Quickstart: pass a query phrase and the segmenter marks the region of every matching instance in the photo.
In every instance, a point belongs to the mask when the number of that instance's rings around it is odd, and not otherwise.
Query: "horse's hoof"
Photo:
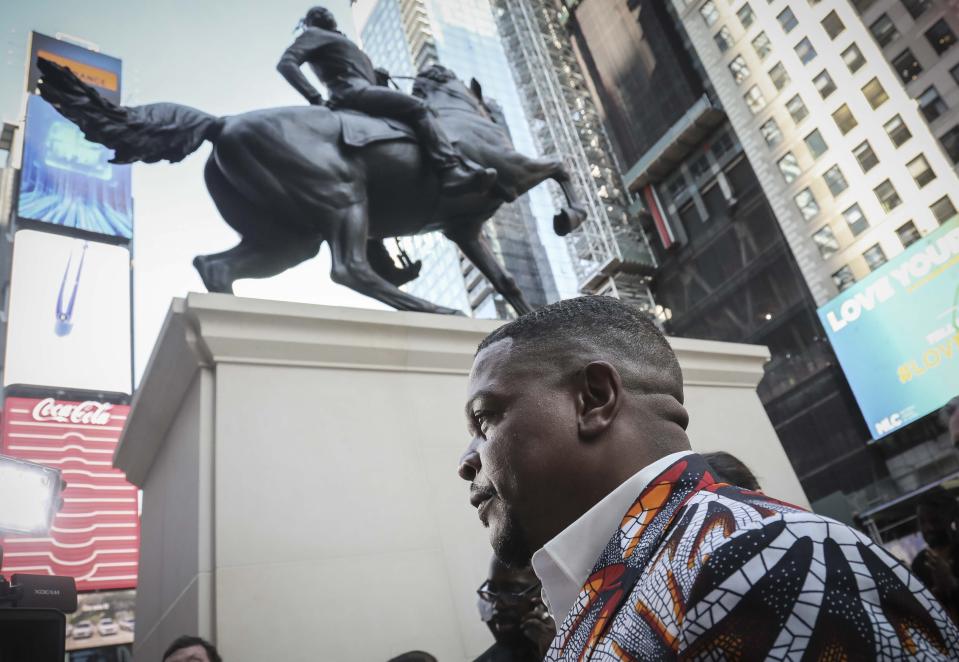
[[[559,236],[565,236],[582,225],[586,218],[585,212],[577,207],[564,207],[553,218],[554,232]]]
[[[208,259],[206,256],[196,256],[193,261],[193,265],[199,274],[204,285],[208,292],[217,293],[233,294],[232,282],[229,278],[228,271],[226,267]]]

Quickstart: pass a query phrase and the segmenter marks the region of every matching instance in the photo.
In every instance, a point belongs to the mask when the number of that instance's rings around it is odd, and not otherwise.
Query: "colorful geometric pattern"
[[[774,499],[715,481],[701,456],[687,455],[649,484],[624,517],[617,533],[609,541],[547,654],[546,660],[652,660],[680,658],[694,660],[926,660],[959,659],[959,634],[940,605],[908,569],[865,536],[847,526]]]

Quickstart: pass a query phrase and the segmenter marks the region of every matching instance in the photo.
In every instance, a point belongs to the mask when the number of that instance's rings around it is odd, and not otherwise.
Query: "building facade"
[[[368,15],[361,17],[360,32],[363,46],[375,64],[389,70],[403,89],[410,90],[411,80],[398,77],[412,77],[421,69],[437,62],[451,69],[463,80],[477,79],[482,84],[485,96],[494,100],[501,106],[516,149],[526,153],[534,151],[528,123],[521,107],[488,4],[485,0],[461,0],[438,2],[427,0],[377,0],[367,4]],[[558,239],[547,236],[541,230],[549,227],[553,211],[549,193],[541,187],[498,210],[486,227],[486,236],[494,252],[514,278],[533,306],[542,306],[572,292],[568,251]],[[421,276],[405,288],[412,293],[438,303],[463,310],[475,316],[489,318],[509,316],[509,309],[487,280],[448,240],[437,234],[400,239],[400,246],[414,259],[423,260]]]
[[[739,2],[675,0],[673,4],[760,181],[817,304],[823,304],[956,214],[959,195],[956,140],[959,135],[959,57],[959,12],[954,2],[923,0],[774,2]]]
[[[623,188],[617,161],[591,93],[591,81],[585,76],[565,28],[568,13],[563,5],[553,0],[492,0],[497,24],[509,54],[509,63],[520,89],[522,101],[534,128],[534,135],[541,153],[562,157],[572,177],[573,185],[585,203],[588,219],[582,226],[567,237],[572,251],[580,292],[592,294],[613,294],[650,310],[655,306],[648,285],[656,262],[645,236],[634,221],[637,211],[632,198]]]

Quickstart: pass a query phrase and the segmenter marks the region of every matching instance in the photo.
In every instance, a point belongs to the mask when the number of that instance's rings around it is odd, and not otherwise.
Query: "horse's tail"
[[[151,163],[163,160],[178,162],[199,148],[204,140],[214,141],[222,129],[224,120],[187,106],[169,103],[159,103],[133,107],[119,106],[105,99],[94,89],[80,80],[71,70],[39,57],[38,65],[42,73],[40,94],[63,115],[78,125],[88,139],[115,150],[114,163],[130,163],[139,161]]]

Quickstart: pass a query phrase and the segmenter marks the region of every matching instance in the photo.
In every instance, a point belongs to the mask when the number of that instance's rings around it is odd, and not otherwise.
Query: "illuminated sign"
[[[4,386],[19,385],[54,387],[129,394],[131,390],[130,257],[127,248],[37,231],[21,230],[15,236],[12,268],[4,372]]]
[[[48,102],[36,95],[30,95],[28,102],[19,197],[17,215],[22,218],[128,239],[132,238],[133,222],[133,205],[131,189],[131,166],[108,163],[114,151],[86,140],[78,127],[60,114]]]
[[[27,92],[34,92],[41,77],[41,73],[36,63],[38,56],[55,62],[70,69],[84,82],[95,87],[104,98],[114,103],[120,104],[121,61],[116,58],[96,52],[69,42],[33,32],[30,43],[29,68],[27,80]]]
[[[945,224],[819,309],[819,315],[874,439],[879,439],[914,420],[936,410],[959,392],[959,222],[958,218]]]
[[[129,411],[129,406],[97,402],[76,402],[8,397],[4,404],[0,444],[3,454],[47,465],[61,470],[67,486],[63,494],[64,506],[54,519],[50,534],[46,537],[9,536],[2,542],[4,550],[4,574],[24,573],[74,576],[79,590],[123,589],[136,587],[139,541],[138,494],[136,487],[127,482],[123,473],[112,467],[112,457]]]

